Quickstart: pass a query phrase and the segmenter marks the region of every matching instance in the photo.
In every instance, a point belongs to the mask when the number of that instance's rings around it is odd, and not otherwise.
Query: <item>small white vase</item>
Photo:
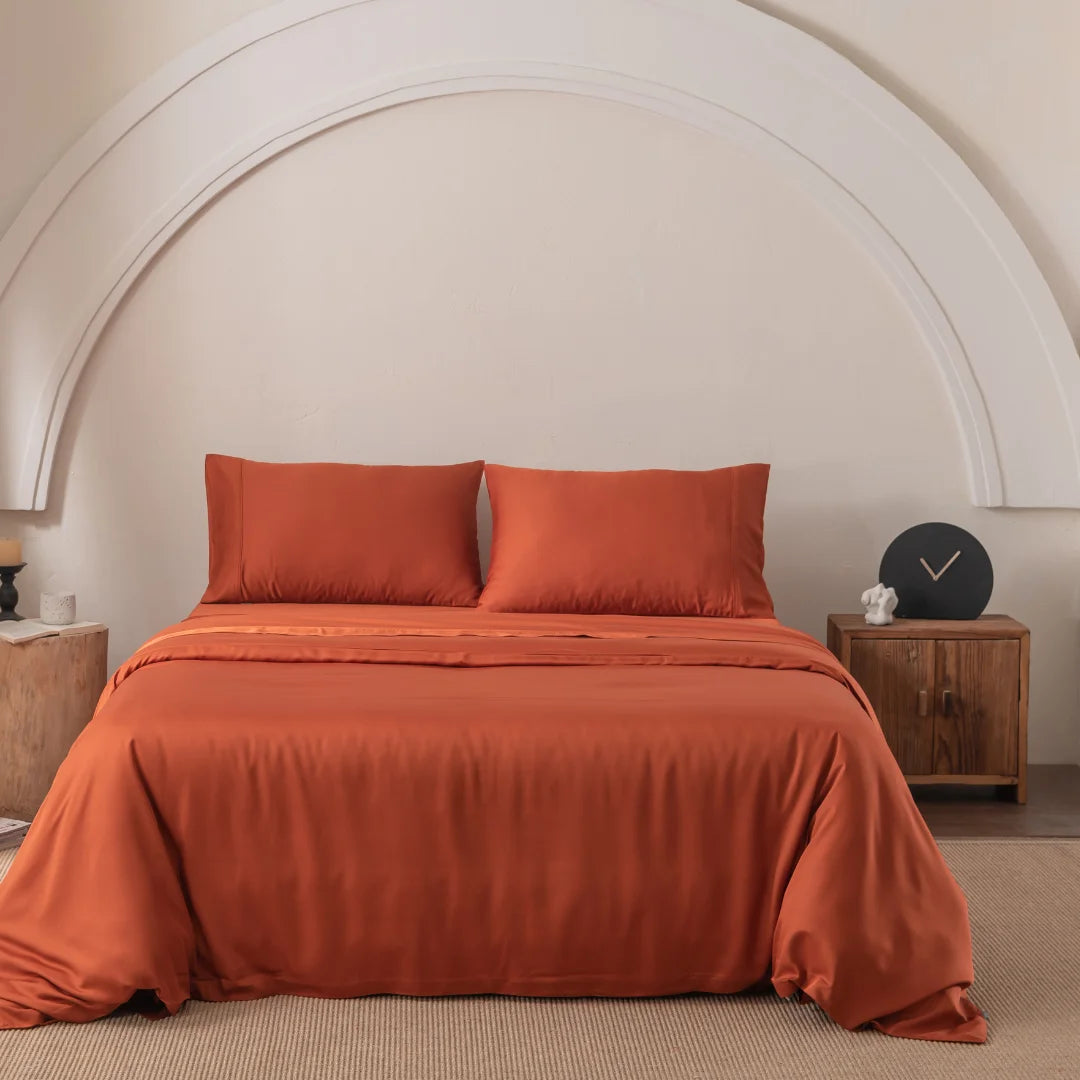
[[[52,625],[69,625],[75,622],[76,616],[76,597],[74,592],[62,592],[58,593],[41,593],[40,621],[45,624]]]

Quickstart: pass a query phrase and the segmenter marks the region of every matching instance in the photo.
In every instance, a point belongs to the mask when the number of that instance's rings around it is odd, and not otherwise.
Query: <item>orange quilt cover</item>
[[[66,760],[0,891],[0,1028],[95,1019],[149,990],[171,1014],[189,998],[224,1002],[279,993],[322,996],[479,994],[627,996],[739,991],[769,978],[779,994],[812,998],[840,1024],[917,1038],[977,1042],[985,1040],[985,1020],[964,994],[973,977],[967,909],[858,688],[820,644],[771,620],[498,614],[463,609],[207,604],[144,646],[113,676],[95,716]]]

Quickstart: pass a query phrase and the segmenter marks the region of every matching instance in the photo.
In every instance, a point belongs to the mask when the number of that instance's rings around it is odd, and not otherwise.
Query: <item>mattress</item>
[[[778,994],[815,1002],[840,1024],[918,1038],[976,1042],[985,1039],[985,1021],[965,993],[973,978],[967,907],[904,783],[863,694],[821,644],[772,620],[503,614],[456,608],[206,604],[147,643],[111,677],[94,719],[76,741],[0,890],[0,1028],[95,1019],[136,998],[148,1012],[175,1013],[189,998],[223,1002],[267,995],[474,994],[630,996],[734,992],[770,982]]]

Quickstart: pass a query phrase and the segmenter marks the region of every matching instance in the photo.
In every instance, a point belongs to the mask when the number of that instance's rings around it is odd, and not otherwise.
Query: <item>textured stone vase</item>
[[[76,597],[74,592],[62,592],[58,593],[41,593],[40,622],[51,625],[69,625],[76,621]]]

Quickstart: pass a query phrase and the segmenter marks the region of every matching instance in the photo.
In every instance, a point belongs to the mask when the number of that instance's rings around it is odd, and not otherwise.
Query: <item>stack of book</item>
[[[8,818],[0,817],[0,850],[16,846],[20,844],[30,826],[29,822]]]

